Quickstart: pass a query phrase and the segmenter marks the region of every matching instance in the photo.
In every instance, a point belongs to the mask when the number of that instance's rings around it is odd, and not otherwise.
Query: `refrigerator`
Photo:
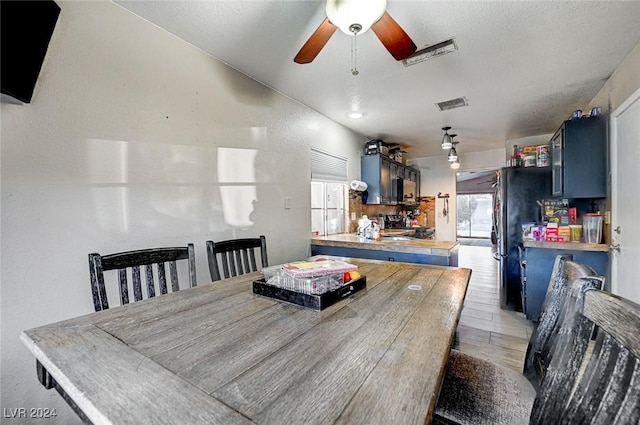
[[[501,308],[523,311],[522,297],[523,283],[521,279],[521,267],[519,250],[522,246],[522,231],[521,222],[532,222],[541,223],[541,208],[537,201],[543,199],[549,198],[551,193],[551,167],[521,167],[519,168],[502,168],[499,172],[495,195],[496,199],[497,251],[495,257],[500,263],[499,281]]]

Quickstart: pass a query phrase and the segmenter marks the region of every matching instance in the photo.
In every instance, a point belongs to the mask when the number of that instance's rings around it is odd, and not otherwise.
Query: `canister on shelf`
[[[547,145],[540,145],[536,147],[537,167],[545,167],[550,165],[549,146]]]

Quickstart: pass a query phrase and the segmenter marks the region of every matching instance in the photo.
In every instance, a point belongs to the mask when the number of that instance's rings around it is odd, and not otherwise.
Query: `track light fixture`
[[[444,150],[453,148],[452,147],[452,140],[451,135],[448,134],[448,130],[452,129],[448,126],[441,129],[445,131],[445,133],[442,140],[441,147]]]

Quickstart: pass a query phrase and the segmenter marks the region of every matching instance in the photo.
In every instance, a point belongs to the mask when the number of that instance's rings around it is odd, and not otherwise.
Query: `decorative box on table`
[[[366,287],[366,277],[357,275],[357,266],[342,261],[329,259],[320,257],[311,259],[307,261],[302,261],[264,268],[262,272],[266,278],[253,281],[253,293],[273,298],[317,310],[321,310],[350,295]],[[351,279],[352,274],[355,278]]]

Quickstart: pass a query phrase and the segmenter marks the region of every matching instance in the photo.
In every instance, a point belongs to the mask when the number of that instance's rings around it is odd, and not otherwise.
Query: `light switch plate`
[[[286,209],[290,209],[291,207],[291,198],[289,197],[285,197],[284,200],[284,208]]]

